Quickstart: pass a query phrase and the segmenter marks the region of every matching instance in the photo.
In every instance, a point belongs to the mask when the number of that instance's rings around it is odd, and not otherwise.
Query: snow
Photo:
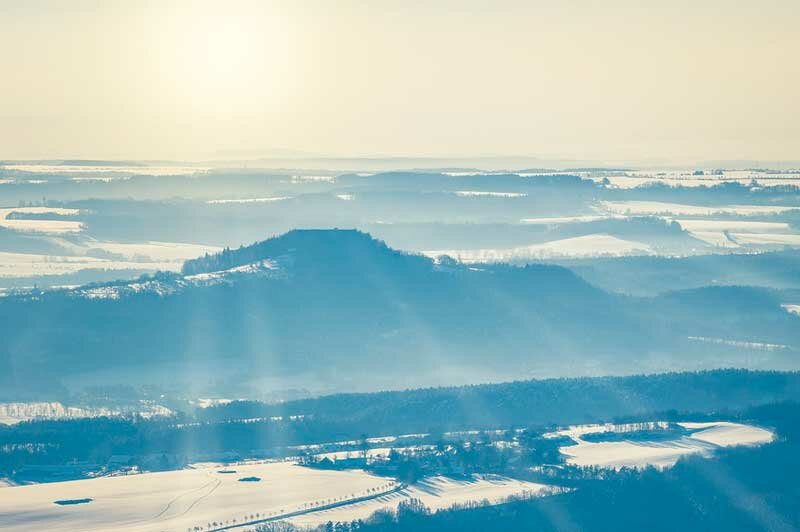
[[[84,227],[81,222],[72,220],[8,219],[8,216],[12,213],[37,214],[51,214],[63,216],[76,215],[81,211],[77,209],[42,207],[18,207],[14,208],[0,208],[0,226],[18,231],[55,234],[74,233],[82,231]]]
[[[726,232],[720,231],[691,231],[691,236],[714,246],[729,248],[736,248],[740,247],[738,243],[731,238]]]
[[[690,220],[684,219],[678,219],[677,221],[683,229],[691,232],[700,231],[728,231],[744,233],[760,233],[787,232],[791,230],[791,226],[787,223],[779,222],[770,222],[743,220],[724,220],[694,219]]]
[[[89,417],[113,414],[109,409],[86,409],[74,407],[66,407],[62,404],[58,402],[35,402],[33,403],[0,403],[0,424],[10,425],[33,419],[40,419],[44,418],[49,419],[72,418]]]
[[[125,177],[121,178],[104,176],[102,177],[76,177],[68,178],[72,181],[77,183],[88,182],[99,182],[108,183],[117,180],[123,180],[128,179]]]
[[[476,170],[471,170],[469,171],[444,171],[440,174],[453,177],[481,176],[496,175],[501,175],[505,172],[484,171]],[[523,174],[518,174],[521,176]]]
[[[397,492],[371,500],[288,519],[297,526],[314,526],[331,521],[349,521],[366,518],[379,509],[395,509],[401,501],[413,498],[421,500],[426,506],[433,510],[448,508],[455,504],[478,503],[486,499],[491,504],[499,503],[511,496],[526,496],[551,494],[556,491],[550,486],[492,475],[475,475],[470,478],[463,480],[437,476],[426,478]]]
[[[664,468],[673,466],[681,456],[694,453],[710,452],[711,447],[699,444],[678,441],[674,442],[645,443],[641,442],[607,442],[591,443],[583,442],[576,446],[565,447],[561,449],[562,454],[566,455],[568,463],[579,466],[596,466],[617,469],[624,467],[643,467],[649,465],[659,468]]]
[[[607,234],[592,234],[527,246],[501,249],[449,250],[431,250],[421,252],[426,255],[434,258],[446,255],[465,263],[506,262],[543,259],[557,257],[587,257],[636,255],[649,254],[653,252],[652,248],[647,244],[637,241],[621,239]]]
[[[401,454],[409,454],[423,450],[431,450],[436,447],[432,445],[419,445],[415,446],[408,446],[391,448],[387,447],[367,448],[367,457],[372,460],[377,459],[388,459],[391,452],[393,450]],[[339,460],[363,457],[363,452],[359,450],[347,450],[343,451],[335,451],[319,453],[314,456],[319,459],[327,458],[331,460]]]
[[[345,201],[350,201],[354,200],[355,196],[352,194],[336,194],[335,198]]]
[[[28,172],[56,174],[80,174],[103,173],[118,174],[155,175],[187,175],[205,171],[210,168],[195,166],[113,166],[67,165],[26,164],[3,165],[2,168],[9,170]]]
[[[22,277],[42,275],[56,275],[72,273],[85,269],[105,269],[109,270],[132,269],[138,270],[147,269],[170,271],[180,269],[180,264],[172,262],[156,262],[144,263],[128,261],[117,261],[84,256],[66,256],[0,252],[0,277]]]
[[[583,223],[604,220],[613,218],[618,219],[624,219],[627,217],[620,215],[581,215],[577,216],[548,217],[536,218],[529,218],[521,219],[519,223],[535,225],[553,225],[573,223]]]
[[[487,197],[510,198],[515,198],[526,197],[527,193],[507,192],[483,191],[464,190],[462,191],[455,191],[455,195],[462,197]]]
[[[740,244],[753,245],[780,246],[800,246],[800,234],[787,234],[765,233],[732,233],[733,238]]]
[[[315,457],[320,460],[326,458],[330,460],[342,460],[363,457],[363,452],[358,450],[347,450],[345,451],[334,451],[316,454]],[[387,458],[392,448],[371,448],[367,450],[367,455],[369,459],[382,458]],[[402,449],[398,449],[399,452]]]
[[[123,269],[160,271],[179,271],[185,260],[220,251],[219,247],[207,245],[169,242],[118,243],[91,240],[84,244],[69,246],[76,255],[50,255],[4,252],[0,251],[0,277],[22,277],[42,275],[56,275],[73,273],[86,269],[117,270]],[[108,258],[96,256],[98,251],[115,255]]]
[[[210,522],[241,521],[255,514],[285,513],[302,509],[308,503],[368,495],[367,490],[378,489],[385,492],[394,485],[393,481],[357,470],[333,471],[310,469],[287,462],[227,466],[236,474],[220,474],[217,467],[142,474],[3,488],[3,495],[0,499],[0,527],[4,532],[34,530],[63,531],[102,531],[113,530],[122,532],[183,531],[195,526],[205,526]],[[93,498],[91,503],[71,506],[57,506],[55,500]],[[261,482],[239,482],[240,477],[261,477]]]
[[[235,399],[226,399],[202,398],[198,398],[195,402],[199,408],[208,408],[220,405],[224,405],[229,404],[237,400]]]
[[[607,178],[612,188],[630,189],[654,183],[655,182],[664,182],[647,177],[636,177],[624,175],[614,176],[609,176],[599,175],[597,176],[591,176],[590,179],[597,182],[603,182],[603,180]]]
[[[788,313],[793,314],[800,316],[800,305],[792,304],[782,304],[781,307],[788,312]]]
[[[714,444],[721,447],[741,445],[759,445],[771,442],[774,438],[774,433],[762,428],[734,423],[727,422],[693,423],[680,423],[678,424],[688,429],[704,429],[692,434],[690,438]]]
[[[587,176],[592,180],[600,182],[607,178],[612,188],[628,189],[655,184],[663,184],[675,187],[697,187],[704,186],[709,187],[727,183],[738,183],[749,187],[755,179],[758,186],[764,187],[784,185],[800,186],[800,172],[784,173],[777,173],[743,170],[724,170],[722,175],[708,175],[694,176],[691,170],[669,171],[639,170],[617,175],[610,175],[603,173]]]
[[[117,410],[108,408],[89,408],[66,406],[59,402],[36,402],[18,403],[0,403],[0,424],[10,425],[29,420],[38,419],[55,419],[78,418],[105,416],[117,416],[127,412],[134,411],[144,417],[163,416],[173,414],[170,410],[163,406],[148,402],[143,402],[134,409]]]
[[[723,339],[724,338],[712,338],[708,337],[688,336],[688,340],[721,345],[727,345],[733,347],[758,350],[772,351],[786,349],[791,349],[791,346],[780,344],[747,341]]]
[[[184,277],[185,281],[195,284],[203,284],[216,283],[222,281],[231,275],[244,274],[275,274],[280,270],[279,265],[275,260],[265,259],[257,262],[231,268],[226,270],[190,275]]]
[[[53,234],[74,233],[82,231],[84,227],[81,222],[68,220],[54,220],[0,219],[0,226],[17,231],[43,233]]]
[[[797,209],[796,207],[749,205],[707,206],[701,206],[651,201],[601,201],[598,206],[599,210],[615,214],[638,215],[693,216],[713,216],[723,214],[728,214],[744,216],[751,216],[777,214]]]
[[[93,299],[119,299],[123,296],[146,292],[162,296],[166,296],[177,293],[189,286],[208,286],[228,282],[232,276],[247,274],[264,276],[274,278],[283,275],[276,261],[266,259],[257,262],[220,271],[190,275],[166,280],[153,279],[89,288],[79,288],[72,293],[78,296]],[[177,263],[178,269],[181,263]]]
[[[46,207],[42,206],[40,207],[23,207],[1,208],[0,211],[0,216],[5,216],[12,212],[27,214],[51,214],[64,216],[77,215],[80,213],[80,209],[55,207]]]
[[[138,243],[127,243],[94,241],[87,246],[92,249],[98,249],[122,256],[126,259],[142,262],[182,262],[186,260],[196,258],[205,254],[211,254],[219,252],[222,248],[216,246],[186,243],[150,241]]]
[[[673,466],[681,456],[696,454],[709,456],[716,448],[741,445],[759,445],[771,442],[774,438],[774,434],[768,430],[749,425],[726,422],[711,422],[709,423],[678,423],[684,428],[697,431],[688,436],[678,437],[672,440],[647,441],[629,440],[622,441],[588,442],[581,438],[587,434],[601,432],[618,431],[625,432],[625,427],[616,425],[591,425],[577,426],[553,433],[547,436],[568,436],[575,441],[576,445],[561,447],[560,452],[566,456],[569,464],[580,466],[593,466],[617,469],[624,467],[639,467],[652,466],[663,469]],[[667,425],[663,422],[658,422],[662,427]]]
[[[209,200],[205,203],[210,204],[236,204],[259,203],[268,203],[282,201],[286,200],[291,199],[291,197],[285,196],[276,196],[274,197],[248,198],[236,199],[223,199]]]
[[[291,177],[292,183],[332,183],[336,181],[336,177],[331,175],[295,175]]]

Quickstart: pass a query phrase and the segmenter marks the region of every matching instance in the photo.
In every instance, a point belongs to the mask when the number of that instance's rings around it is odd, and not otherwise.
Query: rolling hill
[[[364,233],[351,230],[297,230],[256,244],[186,262],[182,274],[159,274],[137,280],[44,292],[28,292],[0,298],[0,334],[4,339],[0,353],[0,377],[6,393],[44,395],[65,386],[71,389],[89,384],[171,385],[198,392],[242,393],[301,385],[313,391],[366,390],[568,374],[587,375],[727,366],[746,366],[782,369],[793,368],[800,339],[799,318],[782,310],[778,295],[763,289],[729,287],[670,293],[654,298],[636,298],[610,294],[592,286],[564,267],[535,264],[520,268],[503,265],[466,266],[447,259],[434,260],[394,250]]]

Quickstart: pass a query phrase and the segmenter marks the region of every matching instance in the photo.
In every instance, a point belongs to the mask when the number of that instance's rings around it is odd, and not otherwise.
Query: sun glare
[[[174,88],[184,103],[192,106],[194,112],[213,113],[219,109],[227,113],[245,112],[255,97],[263,100],[265,96],[274,96],[280,84],[280,80],[287,75],[290,51],[287,43],[286,34],[277,17],[264,14],[256,17],[227,13],[204,12],[175,18],[166,30],[171,42],[163,55],[164,67],[174,80]]]

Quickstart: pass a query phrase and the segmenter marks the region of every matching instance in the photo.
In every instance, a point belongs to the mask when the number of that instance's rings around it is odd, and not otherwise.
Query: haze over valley
[[[0,366],[0,530],[19,532],[355,532],[800,531],[800,347],[800,8],[789,0],[685,2],[467,0],[294,2],[282,0],[0,0]]]

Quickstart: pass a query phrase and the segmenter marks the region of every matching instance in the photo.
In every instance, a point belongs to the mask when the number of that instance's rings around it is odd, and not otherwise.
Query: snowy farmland
[[[79,221],[52,219],[53,220],[41,219],[20,219],[8,218],[13,213],[35,215],[39,215],[48,214],[58,216],[73,216],[79,214],[79,210],[75,209],[44,207],[17,207],[15,208],[0,208],[0,226],[11,230],[29,232],[51,234],[76,233],[83,230],[83,224]]]
[[[307,514],[289,519],[293,524],[300,526],[312,526],[332,521],[339,521],[343,522],[366,518],[376,511],[382,509],[395,509],[400,502],[412,498],[418,499],[432,510],[445,509],[457,504],[461,505],[473,502],[479,503],[485,500],[492,504],[500,503],[512,496],[542,496],[560,492],[558,488],[541,484],[522,481],[494,475],[482,475],[466,480],[459,480],[438,476],[427,478],[402,490],[369,500],[315,513]]]
[[[556,258],[578,258],[612,256],[645,255],[651,254],[654,250],[647,244],[636,241],[623,239],[607,234],[591,234],[577,237],[562,239],[534,245],[500,249],[431,250],[423,251],[425,255],[434,258],[445,255],[465,263],[483,263],[523,261]]]
[[[656,215],[671,216],[712,216],[721,215],[760,216],[778,214],[796,209],[796,207],[751,205],[703,206],[651,201],[602,201],[599,205],[599,210],[606,213],[640,216]]]
[[[184,261],[205,254],[219,251],[219,247],[185,243],[163,242],[120,243],[91,240],[79,245],[72,245],[75,255],[51,255],[28,253],[0,252],[0,277],[24,277],[42,275],[60,275],[74,273],[86,269],[109,270],[144,270],[179,271]],[[37,223],[42,220],[32,220]]]
[[[724,170],[721,175],[695,175],[692,170],[666,171],[660,170],[636,170],[617,175],[609,175],[605,173],[585,175],[596,182],[602,182],[607,179],[609,186],[613,188],[626,189],[660,184],[677,187],[711,187],[727,183],[738,183],[744,186],[752,186],[755,181],[759,187],[782,186],[800,186],[800,172],[772,172],[745,170]]]
[[[306,468],[287,462],[231,466],[227,468],[213,467],[13,487],[0,488],[0,530],[19,531],[38,529],[52,531],[102,531],[113,530],[129,532],[162,531],[182,531],[195,526],[205,527],[210,523],[242,522],[272,515],[307,509],[312,504],[367,495],[374,490],[387,491],[393,487],[393,481],[360,471],[324,471]],[[77,501],[85,499],[92,500],[81,504],[58,505],[55,501]],[[261,481],[239,481],[249,477],[256,477]]]
[[[115,530],[123,532],[179,531],[216,524],[222,526],[278,517],[296,512],[302,514],[291,518],[297,524],[314,525],[337,519],[367,518],[375,510],[386,507],[394,508],[403,499],[418,498],[431,508],[444,508],[456,503],[487,500],[497,502],[514,495],[548,494],[552,491],[548,486],[493,476],[476,476],[462,481],[433,476],[407,488],[391,480],[358,470],[330,471],[306,468],[289,462],[223,466],[214,466],[174,471],[0,488],[0,530],[9,531],[39,529],[51,531],[88,531]]]
[[[771,442],[775,435],[769,430],[749,425],[726,422],[712,422],[708,423],[677,423],[691,434],[665,439],[659,439],[652,441],[645,439],[634,439],[634,433],[638,428],[619,425],[588,425],[576,426],[550,434],[549,436],[567,436],[577,444],[561,447],[560,452],[566,456],[569,464],[581,466],[594,466],[617,469],[624,467],[640,467],[653,466],[659,468],[665,468],[673,466],[681,456],[694,454],[709,455],[717,448],[741,445],[755,446]],[[606,433],[623,434],[631,433],[630,439],[621,438],[617,441],[587,441],[587,435]],[[654,422],[650,428],[666,430],[667,424],[663,422]]]

